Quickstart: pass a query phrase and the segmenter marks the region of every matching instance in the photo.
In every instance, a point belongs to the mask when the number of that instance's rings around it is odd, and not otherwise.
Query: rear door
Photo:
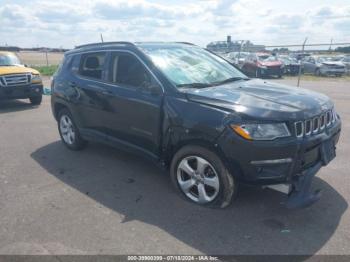
[[[107,79],[109,86],[108,105],[109,103],[111,112],[103,125],[107,126],[109,139],[119,142],[125,142],[138,149],[145,150],[154,154],[158,153],[160,139],[161,135],[160,131],[162,111],[163,91],[160,83],[137,55],[128,51],[116,51],[109,54],[108,72]]]
[[[105,80],[105,76],[107,52],[91,52],[80,55],[80,60],[74,76],[69,83],[71,90],[75,90],[77,93],[76,97],[80,123],[80,127],[82,128],[82,132],[88,135],[102,135],[106,132],[104,124],[106,117],[109,113],[110,107],[105,97],[108,92],[108,86]]]

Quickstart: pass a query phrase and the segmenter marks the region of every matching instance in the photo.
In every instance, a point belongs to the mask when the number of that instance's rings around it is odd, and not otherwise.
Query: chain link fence
[[[47,66],[58,65],[61,61],[63,59],[64,53],[62,52],[50,52],[30,51],[19,51],[21,52],[16,52],[17,55],[20,59],[22,63],[27,65],[30,66]]]

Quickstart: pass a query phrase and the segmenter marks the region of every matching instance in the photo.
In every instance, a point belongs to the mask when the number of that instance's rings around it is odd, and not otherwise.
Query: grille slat
[[[14,75],[9,75],[1,76],[0,78],[0,82],[2,86],[6,86],[10,87],[13,86],[26,85],[30,83],[31,79],[31,75],[29,74],[12,74]]]
[[[306,136],[310,136],[310,135],[319,133],[323,131],[334,123],[337,118],[336,112],[332,109],[316,117],[302,121],[295,122],[295,135],[299,138]]]

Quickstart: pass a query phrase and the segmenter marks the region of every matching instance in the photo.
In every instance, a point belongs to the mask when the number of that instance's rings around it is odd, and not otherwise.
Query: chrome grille
[[[10,74],[12,75],[8,75],[0,76],[0,86],[9,86],[7,87],[16,86],[26,85],[29,84],[31,81],[31,74]]]
[[[295,132],[296,136],[300,138],[306,136],[310,136],[310,135],[319,133],[323,131],[334,123],[337,118],[336,112],[332,108],[332,110],[327,111],[320,115],[311,119],[308,119],[304,121],[301,121],[295,122]]]

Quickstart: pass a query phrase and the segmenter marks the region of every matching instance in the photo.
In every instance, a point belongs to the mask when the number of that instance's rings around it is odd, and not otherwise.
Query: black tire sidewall
[[[32,105],[40,105],[42,101],[42,95],[40,96],[34,96],[29,98],[30,101]]]
[[[237,191],[237,184],[234,180],[233,176],[230,174],[220,158],[217,155],[217,154],[203,147],[194,145],[195,146],[186,146],[179,150],[174,156],[171,164],[170,171],[171,180],[177,191],[183,198],[191,202],[199,205],[204,206],[215,208],[225,208],[231,203],[231,199],[236,195]],[[185,195],[179,185],[177,179],[177,168],[182,159],[183,159],[189,156],[197,156],[201,157],[209,162],[213,166],[215,170],[218,175],[220,185],[218,194],[213,201],[204,204],[200,204],[192,200]]]

